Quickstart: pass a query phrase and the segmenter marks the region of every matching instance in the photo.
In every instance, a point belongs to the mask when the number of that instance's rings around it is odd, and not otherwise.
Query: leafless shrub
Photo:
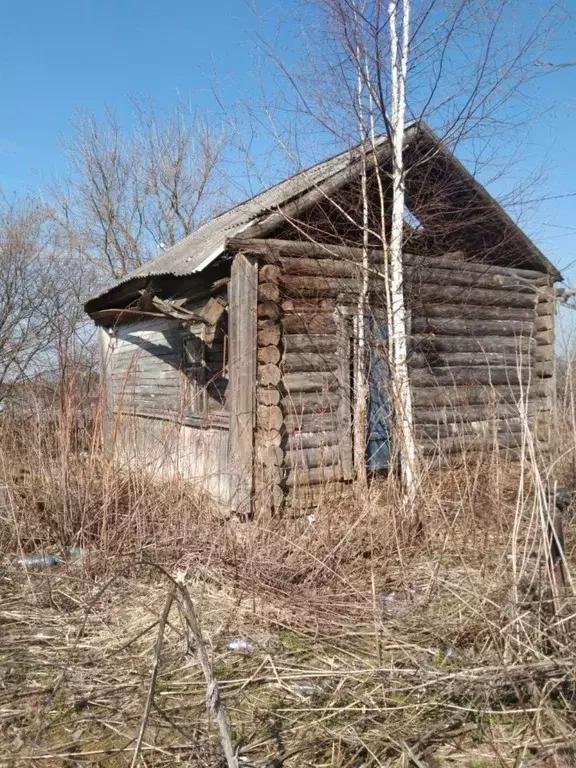
[[[77,119],[73,138],[65,147],[69,162],[69,176],[54,187],[55,215],[70,249],[114,279],[120,278],[189,234],[221,208],[224,187],[221,170],[225,141],[224,133],[206,118],[181,103],[169,113],[160,115],[149,100],[134,101],[135,127],[130,131],[125,130],[111,111],[101,120],[89,113]]]

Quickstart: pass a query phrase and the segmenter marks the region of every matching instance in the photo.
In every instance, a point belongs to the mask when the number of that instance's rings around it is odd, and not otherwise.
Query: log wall
[[[406,281],[405,293],[411,324],[409,367],[414,403],[414,421],[419,453],[427,460],[459,460],[463,453],[481,454],[488,447],[514,453],[523,427],[517,403],[528,398],[527,413],[535,436],[545,449],[551,416],[553,377],[553,300],[549,276],[536,271],[467,262],[460,253],[436,255],[405,254]],[[360,281],[359,249],[331,246],[324,248],[301,242],[252,241],[246,251],[261,255],[258,315],[257,460],[268,473],[259,484],[273,486],[274,497],[328,482],[343,483],[352,478],[350,378],[351,357],[343,358],[342,308],[354,313]],[[383,284],[378,275],[377,254],[372,254],[371,307],[385,307]]]
[[[553,360],[551,293],[548,277],[538,272],[470,263],[454,258],[442,257],[434,267],[429,260],[417,267],[417,257],[407,257],[411,265],[406,293],[412,316],[412,333],[409,366],[413,393],[415,430],[421,455],[456,462],[465,454],[477,454],[496,447],[506,453],[518,449],[524,425],[518,404],[522,400],[527,402],[526,413],[535,438],[546,448],[552,407],[549,383]]]

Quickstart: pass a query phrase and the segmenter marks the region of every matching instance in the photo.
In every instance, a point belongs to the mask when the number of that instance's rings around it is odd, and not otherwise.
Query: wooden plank
[[[103,386],[104,408],[103,434],[106,442],[105,450],[108,449],[107,441],[111,439],[111,433],[114,404],[114,395],[112,386],[113,366],[114,340],[109,331],[102,327],[98,327],[98,339],[100,358],[100,367],[101,381]]]
[[[255,414],[255,388],[257,364],[256,358],[257,340],[257,309],[258,265],[239,252],[234,259],[231,270],[231,281],[229,287],[229,332],[230,336],[229,387],[230,420],[229,445],[230,465],[234,473],[233,484],[230,495],[230,505],[232,510],[248,516],[251,512],[251,500],[253,484],[253,437]]]

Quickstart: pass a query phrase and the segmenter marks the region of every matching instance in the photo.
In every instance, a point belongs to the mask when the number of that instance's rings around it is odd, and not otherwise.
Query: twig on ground
[[[152,668],[146,702],[137,738],[131,763],[131,768],[135,768],[138,761],[148,720],[152,706],[156,681],[159,667],[160,656],[163,644],[164,632],[169,613],[176,593],[176,584],[171,584],[163,610],[159,620],[157,639],[155,644]]]

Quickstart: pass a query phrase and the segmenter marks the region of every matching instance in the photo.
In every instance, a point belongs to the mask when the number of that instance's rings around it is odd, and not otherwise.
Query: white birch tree
[[[481,169],[486,146],[492,150],[485,166],[493,165],[498,148],[504,146],[507,161],[511,145],[504,145],[507,130],[517,140],[519,128],[527,123],[527,103],[522,88],[540,73],[538,63],[549,44],[553,23],[553,2],[548,8],[514,0],[460,0],[441,4],[433,0],[315,0],[301,0],[302,54],[300,65],[288,64],[277,44],[269,45],[262,38],[258,41],[283,75],[286,86],[283,97],[276,95],[274,101],[285,106],[275,114],[272,102],[265,102],[263,119],[273,125],[273,139],[294,163],[295,171],[317,159],[312,152],[318,136],[333,136],[338,147],[361,144],[361,209],[349,228],[357,232],[346,243],[362,242],[362,281],[356,316],[356,367],[354,437],[356,474],[362,484],[366,433],[365,394],[369,388],[364,373],[367,340],[361,318],[369,306],[369,282],[375,266],[367,258],[369,249],[381,249],[383,257],[379,270],[385,283],[389,339],[389,371],[394,414],[394,449],[399,458],[403,486],[411,497],[417,481],[417,460],[412,423],[412,405],[408,373],[407,314],[405,305],[402,254],[406,232],[406,179],[411,170],[404,163],[404,140],[408,121],[426,120],[452,150],[462,147],[471,151],[473,173]],[[380,134],[387,133],[391,156],[387,169],[371,163],[370,156],[377,154]],[[343,216],[338,201],[333,199],[334,211]],[[308,160],[301,159],[309,148]]]

